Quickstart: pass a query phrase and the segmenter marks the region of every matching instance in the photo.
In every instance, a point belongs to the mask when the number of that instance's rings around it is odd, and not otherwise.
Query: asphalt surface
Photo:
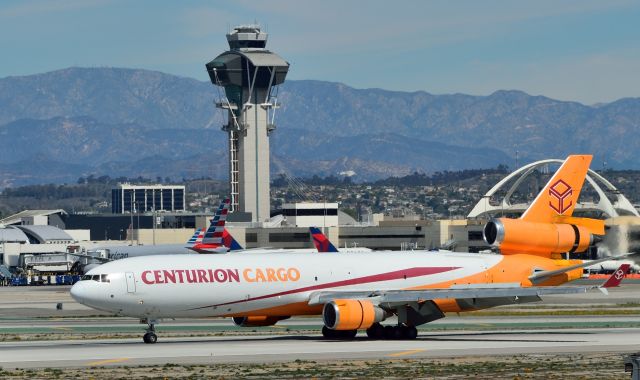
[[[412,341],[373,341],[361,337],[351,341],[332,341],[323,339],[319,335],[297,336],[249,336],[161,339],[152,345],[142,343],[140,339],[100,340],[88,341],[12,342],[0,343],[0,366],[7,368],[82,367],[124,365],[203,364],[233,362],[270,362],[299,360],[319,360],[417,358],[529,354],[541,353],[636,352],[640,349],[640,329],[592,329],[588,330],[552,330],[493,332],[480,332],[476,331],[427,333]]]
[[[452,316],[421,326],[419,338],[413,341],[374,341],[366,339],[362,331],[354,341],[332,341],[323,339],[319,333],[322,321],[318,318],[291,318],[270,329],[257,329],[257,333],[234,327],[229,319],[192,319],[162,322],[158,327],[158,343],[151,345],[141,343],[144,326],[129,318],[112,318],[73,302],[68,293],[69,287],[0,288],[0,338],[5,338],[0,344],[0,368],[85,367],[127,365],[195,364],[245,362],[252,363],[303,360],[378,359],[448,357],[553,353],[619,352],[628,353],[640,351],[640,315],[494,316]],[[547,305],[551,311],[556,308],[581,310],[602,308],[633,309],[640,307],[640,284],[630,284],[613,290],[606,296],[597,291],[583,295],[545,297],[545,302],[490,310],[529,311]],[[79,339],[83,334],[109,336],[112,331],[124,334],[124,339]],[[61,339],[33,340],[33,334],[54,334],[60,334]],[[31,334],[29,340],[20,339],[20,334]],[[62,302],[62,311],[56,308]],[[64,334],[74,337],[68,340]]]

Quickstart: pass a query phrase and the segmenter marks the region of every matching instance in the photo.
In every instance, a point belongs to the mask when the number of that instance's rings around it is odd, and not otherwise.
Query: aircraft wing
[[[471,286],[463,288],[459,287],[436,289],[414,290],[359,291],[336,291],[316,292],[312,294],[309,301],[310,305],[324,304],[336,299],[370,299],[378,304],[396,304],[412,302],[422,302],[439,299],[504,299],[506,304],[515,303],[520,298],[538,300],[540,296],[554,294],[574,294],[585,293],[600,286],[565,286],[531,287],[511,286],[507,283],[506,286],[495,286],[491,287]]]
[[[516,283],[480,284],[456,285],[449,288],[444,288],[417,290],[354,291],[325,291],[315,292],[310,295],[309,305],[321,305],[337,299],[350,299],[369,300],[379,305],[393,307],[397,305],[413,302],[421,303],[441,299],[450,299],[471,301],[471,304],[480,304],[484,301],[491,302],[493,306],[527,302],[534,302],[540,300],[540,296],[556,294],[574,294],[585,293],[591,290],[597,289],[608,295],[607,288],[618,286],[629,269],[629,264],[622,264],[618,270],[601,285],[581,286],[539,286],[523,287]]]

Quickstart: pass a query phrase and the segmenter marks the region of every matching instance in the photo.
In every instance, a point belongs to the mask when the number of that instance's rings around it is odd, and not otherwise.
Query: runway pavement
[[[40,287],[0,287],[0,318],[59,317],[108,316],[109,313],[101,312],[76,303],[70,296],[69,292],[70,286],[42,286]],[[605,295],[596,290],[583,294],[559,295],[551,295],[543,297],[543,302],[526,305],[544,305],[548,306],[567,305],[575,305],[581,307],[593,305],[640,304],[640,284],[634,283],[623,283],[622,287],[611,289],[609,295]],[[601,282],[580,280],[579,282],[596,285]],[[520,308],[519,305],[499,308],[504,309]],[[58,304],[62,306],[61,310],[56,309]]]
[[[627,353],[640,351],[640,316],[635,309],[640,308],[640,284],[630,284],[611,291],[609,297],[598,292],[582,295],[544,297],[546,302],[490,309],[512,312],[535,311],[537,307],[547,307],[546,312],[553,312],[556,308],[566,310],[584,310],[606,308],[635,310],[635,314],[583,315],[465,316],[452,315],[421,327],[418,339],[414,341],[369,341],[362,332],[355,341],[326,341],[319,334],[320,318],[294,318],[281,322],[275,328],[259,329],[258,333],[246,333],[226,319],[197,319],[166,321],[158,326],[159,342],[153,346],[141,342],[143,326],[129,318],[105,318],[106,314],[97,312],[76,303],[69,297],[68,287],[0,288],[0,339],[0,367],[9,368],[80,367],[155,364],[196,364],[246,362],[255,363],[276,361],[417,358],[554,353],[618,352]],[[120,339],[77,339],[84,337],[112,337],[113,331],[125,337]],[[52,340],[37,340],[50,338],[51,333],[61,334]],[[55,309],[58,302],[63,304],[63,310]]]
[[[122,365],[205,364],[243,362],[263,362],[303,360],[319,360],[417,358],[529,354],[534,353],[568,353],[615,352],[626,353],[637,352],[640,348],[640,329],[590,329],[586,330],[550,330],[495,332],[468,331],[462,332],[426,332],[413,341],[373,341],[362,337],[352,341],[328,341],[318,335],[298,336],[249,336],[193,338],[160,338],[158,343],[151,345],[145,344],[138,339],[80,341],[0,342],[0,366],[5,368],[82,367]]]

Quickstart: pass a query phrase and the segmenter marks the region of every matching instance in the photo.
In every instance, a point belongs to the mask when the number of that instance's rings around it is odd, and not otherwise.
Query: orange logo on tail
[[[572,196],[573,190],[570,185],[569,185],[561,179],[556,182],[550,186],[549,191],[550,196],[556,199],[556,204],[549,202],[549,206],[558,213],[562,214],[570,208],[574,203],[570,199],[567,205],[566,201],[568,197]]]

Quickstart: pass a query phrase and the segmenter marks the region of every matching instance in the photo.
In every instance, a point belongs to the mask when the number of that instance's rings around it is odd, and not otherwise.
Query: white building
[[[299,227],[334,227],[339,225],[338,210],[338,203],[308,203],[293,203],[283,204],[282,209],[283,215],[286,219],[286,224]]]

